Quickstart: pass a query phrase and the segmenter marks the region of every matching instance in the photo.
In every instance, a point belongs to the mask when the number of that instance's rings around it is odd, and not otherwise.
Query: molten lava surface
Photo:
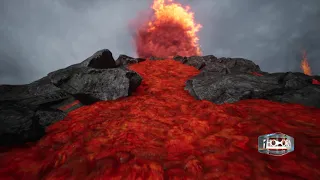
[[[152,56],[165,58],[172,57],[177,55],[184,56],[192,56],[201,54],[199,45],[198,40],[197,33],[201,27],[201,25],[194,22],[194,14],[190,11],[190,7],[183,7],[181,4],[173,2],[172,0],[154,0],[152,8],[154,13],[150,21],[146,21],[144,25],[138,27],[137,32],[135,39],[136,50],[139,57],[148,58]]]
[[[169,179],[315,179],[320,176],[320,160],[320,109],[291,104],[284,104],[262,100],[246,100],[232,104],[216,105],[207,101],[196,100],[184,90],[186,80],[198,73],[196,69],[173,60],[153,61],[148,60],[129,67],[143,76],[143,82],[135,94],[129,97],[113,101],[99,102],[89,106],[82,107],[69,113],[65,119],[50,126],[47,130],[47,135],[35,144],[31,144],[26,147],[13,148],[9,151],[2,152],[0,156],[0,179],[68,179],[150,179],[154,180]],[[276,157],[258,153],[257,148],[257,139],[259,135],[276,132],[279,131],[295,137],[295,151],[284,156]]]

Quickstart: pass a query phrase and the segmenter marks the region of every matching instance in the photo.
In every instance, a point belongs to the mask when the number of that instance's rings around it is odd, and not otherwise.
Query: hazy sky
[[[44,76],[51,71],[76,63],[80,62],[98,50],[104,48],[111,49],[116,60],[119,54],[136,56],[131,36],[132,30],[128,25],[141,11],[149,9],[153,0],[27,0],[1,0],[0,5],[0,84],[11,84],[28,83]],[[304,47],[307,51],[310,65],[314,74],[320,74],[320,0],[175,0],[181,3],[190,5],[195,14],[196,21],[204,26],[199,33],[201,47],[204,54],[212,54],[219,57],[242,57],[252,60],[265,71],[273,72],[284,71],[300,71],[301,51]]]

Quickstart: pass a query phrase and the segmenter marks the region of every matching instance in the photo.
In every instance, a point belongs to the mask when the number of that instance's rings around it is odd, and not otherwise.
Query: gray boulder
[[[60,75],[54,76],[54,75],[50,77],[53,84],[65,92],[72,95],[81,101],[85,103],[89,101],[114,100],[119,98],[128,96],[141,84],[142,78],[136,73],[130,70],[126,69],[119,68],[105,69],[96,69],[84,67],[76,70],[68,76],[61,77]]]

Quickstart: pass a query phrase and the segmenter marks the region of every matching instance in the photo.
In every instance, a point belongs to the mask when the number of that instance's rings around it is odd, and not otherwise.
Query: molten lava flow
[[[303,53],[303,58],[301,63],[301,67],[304,73],[305,74],[311,76],[311,69],[308,62],[305,50]]]
[[[175,3],[171,0],[154,0],[152,7],[154,13],[152,18],[145,25],[138,28],[137,33],[135,39],[136,50],[139,57],[148,58],[152,56],[156,57],[169,58],[177,55],[184,56],[202,55],[199,47],[197,33],[201,27],[201,25],[195,23],[193,14],[190,10],[190,6],[183,7],[181,4]]]
[[[311,69],[308,62],[307,57],[307,55],[305,51],[303,51],[303,59],[301,63],[301,67],[304,73],[305,74],[311,76],[312,74]],[[312,84],[315,84],[320,85],[320,81],[315,79],[313,79],[312,82]]]
[[[236,103],[217,105],[207,101],[197,100],[184,90],[185,82],[200,72],[196,69],[173,60],[153,61],[148,60],[128,67],[141,75],[143,79],[142,83],[132,96],[112,101],[103,101],[71,111],[65,119],[57,122],[47,128],[46,135],[36,143],[25,147],[12,148],[10,151],[0,152],[0,179],[64,180],[79,179],[91,180],[120,179],[132,180],[141,179],[161,180],[166,179],[286,179],[319,179],[320,169],[315,167],[320,167],[320,155],[319,151],[320,143],[320,109],[291,104],[286,104],[256,99],[240,101]],[[281,131],[295,138],[296,143],[294,152],[277,158],[258,153],[256,136]]]

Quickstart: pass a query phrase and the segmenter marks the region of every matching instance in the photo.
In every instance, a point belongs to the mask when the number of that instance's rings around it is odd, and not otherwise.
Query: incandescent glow
[[[152,17],[142,26],[138,27],[137,32],[135,39],[136,50],[139,57],[148,58],[152,56],[156,57],[169,58],[178,55],[184,56],[188,56],[201,55],[201,51],[198,43],[199,39],[196,33],[201,29],[201,25],[196,23],[194,19],[194,14],[190,10],[189,6],[184,7],[180,4],[172,1],[173,0],[154,0],[152,7],[153,11]]]
[[[307,59],[307,55],[306,51],[303,51],[303,58],[301,62],[301,68],[304,74],[311,76],[312,76],[311,68],[310,67]],[[319,85],[320,85],[320,81],[316,79],[312,79],[312,84]]]
[[[303,58],[301,62],[301,69],[302,69],[304,74],[311,76],[312,74],[311,69],[308,62],[307,57],[306,51],[303,51]]]

